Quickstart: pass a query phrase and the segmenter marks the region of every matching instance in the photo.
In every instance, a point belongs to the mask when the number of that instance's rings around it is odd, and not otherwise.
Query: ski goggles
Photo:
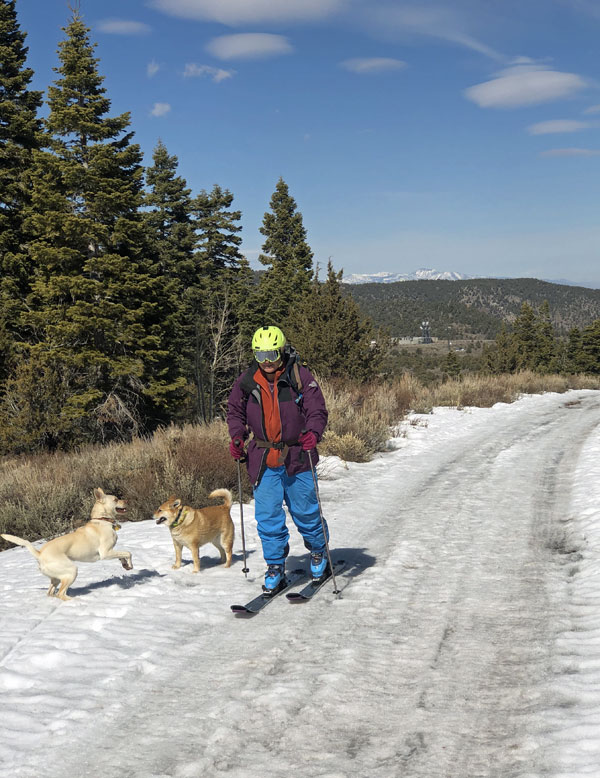
[[[281,356],[280,350],[277,349],[273,350],[258,350],[254,352],[254,357],[258,363],[269,362],[275,362],[279,360]]]

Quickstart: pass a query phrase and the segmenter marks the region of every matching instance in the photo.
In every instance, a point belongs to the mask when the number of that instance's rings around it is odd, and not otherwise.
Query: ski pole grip
[[[240,437],[233,439],[233,442],[235,446],[239,448],[239,447],[243,445],[243,441]],[[238,461],[242,463],[245,463],[247,458],[244,452],[240,457]]]

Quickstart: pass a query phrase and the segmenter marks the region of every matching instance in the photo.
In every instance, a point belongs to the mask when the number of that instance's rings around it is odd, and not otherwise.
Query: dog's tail
[[[1,534],[2,538],[8,541],[18,545],[23,546],[29,550],[32,555],[38,559],[40,555],[40,553],[28,540],[22,539],[18,537],[7,534]]]
[[[230,508],[233,500],[231,492],[227,489],[223,488],[221,489],[217,489],[210,493],[209,498],[213,498],[222,497],[224,500],[224,507]]]

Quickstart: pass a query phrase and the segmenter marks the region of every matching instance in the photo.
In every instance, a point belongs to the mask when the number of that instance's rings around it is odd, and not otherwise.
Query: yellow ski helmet
[[[263,326],[254,333],[252,340],[252,349],[256,358],[259,355],[264,358],[257,360],[260,362],[265,360],[264,353],[279,352],[279,355],[285,344],[286,340],[282,330],[275,326]]]

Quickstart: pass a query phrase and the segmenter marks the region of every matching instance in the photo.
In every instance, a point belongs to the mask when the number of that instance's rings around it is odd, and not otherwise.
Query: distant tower
[[[421,333],[421,343],[428,344],[433,342],[430,333],[430,326],[428,321],[423,321],[420,327]]]

